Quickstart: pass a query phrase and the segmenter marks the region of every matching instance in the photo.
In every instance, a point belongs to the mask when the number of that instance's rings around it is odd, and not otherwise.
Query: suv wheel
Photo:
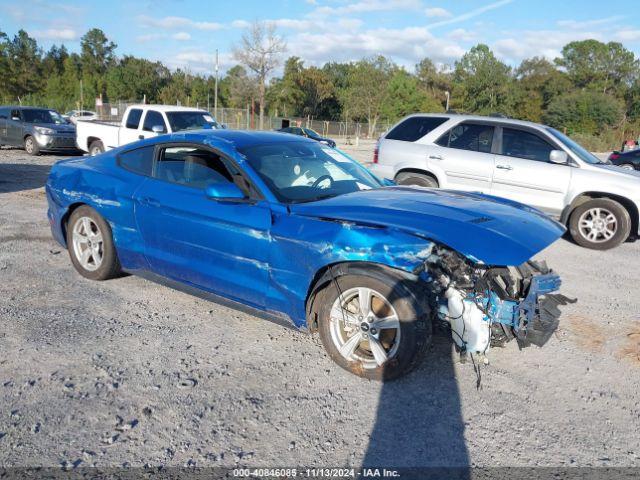
[[[438,188],[439,186],[438,181],[433,177],[429,175],[411,172],[400,172],[395,178],[396,183],[400,185],[411,185],[432,188]]]
[[[33,136],[30,135],[25,138],[24,143],[24,147],[26,152],[30,155],[36,156],[40,154],[40,149],[38,144]]]
[[[591,200],[581,205],[574,210],[570,218],[569,227],[572,238],[580,245],[584,247],[599,250],[607,250],[617,246],[628,238],[631,228],[631,219],[629,213],[620,203],[608,198],[600,198]]]

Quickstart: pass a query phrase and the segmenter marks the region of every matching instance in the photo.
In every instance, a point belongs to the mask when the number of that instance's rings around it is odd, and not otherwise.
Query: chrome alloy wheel
[[[622,169],[629,170],[634,170],[634,169],[633,165],[627,164],[625,164],[620,166]]]
[[[25,149],[27,153],[32,154],[34,150],[34,141],[32,137],[28,137],[25,142]]]
[[[615,234],[618,228],[618,223],[614,214],[607,209],[598,207],[587,210],[580,216],[578,224],[580,233],[584,238],[590,242],[599,243],[605,242],[611,239]]]
[[[331,336],[335,347],[346,360],[361,362],[363,367],[371,369],[382,365],[388,360],[396,355],[400,341],[401,332],[399,319],[395,310],[384,296],[374,290],[363,287],[355,287],[344,292],[335,300],[330,313],[330,326]]]
[[[104,252],[103,236],[97,224],[90,217],[80,217],[73,227],[72,237],[73,249],[76,258],[84,269],[90,271],[94,271],[98,269],[102,263]]]

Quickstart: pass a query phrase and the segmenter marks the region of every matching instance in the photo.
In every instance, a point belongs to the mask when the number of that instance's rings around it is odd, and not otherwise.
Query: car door
[[[7,121],[7,144],[15,146],[23,146],[23,133],[24,129],[23,122],[23,117],[22,113],[20,109],[13,109],[10,111],[10,115]]]
[[[486,193],[490,192],[494,166],[494,150],[496,146],[495,138],[496,130],[494,124],[472,121],[464,121],[454,126],[436,140],[435,147],[430,148],[428,156],[428,163],[430,170],[442,172],[446,179],[446,188]]]
[[[5,108],[0,108],[0,144],[7,143],[7,121],[9,113],[9,109]]]
[[[128,113],[126,120],[123,125],[119,130],[119,145],[122,145],[137,141],[145,136],[141,132],[141,121],[143,110],[138,108],[131,108]]]
[[[135,195],[135,215],[145,243],[145,254],[152,270],[160,274],[257,307],[264,306],[269,277],[267,265],[269,261],[271,213],[268,203],[252,193],[248,199],[235,201],[217,201],[205,197],[205,188],[212,183],[233,182],[246,188],[249,184],[235,163],[213,150],[192,144],[164,144],[156,149],[156,162],[152,178],[146,179]]]
[[[536,207],[552,215],[560,215],[565,203],[565,199],[570,183],[572,168],[569,164],[555,164],[550,162],[549,157],[551,151],[555,149],[562,149],[552,141],[534,130],[510,126],[500,128],[501,147],[495,159],[495,165],[491,193],[494,195],[514,200]]]

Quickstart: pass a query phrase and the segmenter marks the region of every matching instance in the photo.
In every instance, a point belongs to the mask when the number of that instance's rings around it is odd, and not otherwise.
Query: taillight
[[[620,156],[620,155],[613,153],[609,156],[609,160],[615,160],[619,158]]]
[[[376,145],[374,149],[373,159],[373,163],[376,164],[378,163],[379,159],[379,143],[376,143]]]

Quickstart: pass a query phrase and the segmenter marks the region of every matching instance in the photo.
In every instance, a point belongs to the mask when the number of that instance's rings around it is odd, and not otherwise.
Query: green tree
[[[107,92],[109,98],[113,99],[141,101],[146,96],[147,102],[155,102],[159,100],[159,92],[170,82],[171,76],[169,69],[159,62],[155,62],[130,56],[125,56],[114,66],[108,69],[106,76]]]
[[[408,114],[420,112],[427,112],[442,111],[443,107],[428,91],[421,88],[418,78],[410,74],[403,69],[398,69],[393,74],[387,86],[388,93],[382,108],[382,115],[390,121],[394,121]]]
[[[268,94],[268,102],[272,105],[285,116],[297,115],[301,114],[304,92],[300,89],[299,80],[301,72],[304,68],[302,60],[298,57],[293,56],[287,59],[284,65],[283,77],[280,79],[274,79],[270,86]]]
[[[245,108],[256,98],[257,92],[257,88],[256,81],[248,76],[246,69],[238,64],[230,69],[220,83],[220,89],[227,100],[227,106],[234,108]]]
[[[634,54],[618,42],[603,43],[595,39],[571,42],[562,48],[562,57],[555,60],[558,65],[565,68],[574,85],[578,88],[586,88],[606,93],[611,92],[621,94],[638,75],[639,63]]]
[[[580,133],[597,134],[605,128],[617,126],[622,121],[624,113],[623,102],[609,95],[603,93],[590,91],[578,91],[566,95],[560,96],[551,102],[547,111],[544,116],[545,122],[559,129],[566,129],[568,133]]]
[[[83,77],[88,87],[100,94],[106,94],[106,89],[107,85],[104,77],[108,69],[116,64],[115,50],[117,45],[109,40],[102,30],[95,28],[88,31],[80,40]]]
[[[510,67],[498,60],[488,46],[480,44],[474,47],[455,63],[454,78],[455,85],[454,94],[455,103],[465,110],[476,113],[485,114],[509,110],[509,101]]]
[[[388,95],[388,84],[395,66],[383,56],[357,61],[349,74],[346,87],[341,94],[341,99],[346,118],[358,120],[362,119],[368,121],[368,136],[372,137],[380,117],[382,109]]]
[[[425,58],[418,63],[415,68],[415,72],[420,86],[424,89],[431,98],[435,99],[441,103],[442,107],[446,107],[446,91],[451,92],[452,88],[451,75],[438,68],[431,59]]]
[[[23,97],[27,95],[34,95],[41,91],[44,84],[44,78],[42,74],[42,51],[38,46],[36,40],[28,35],[24,30],[19,30],[11,42],[7,43],[5,47],[6,51],[6,66],[8,74],[3,80],[10,96],[15,97]]]

